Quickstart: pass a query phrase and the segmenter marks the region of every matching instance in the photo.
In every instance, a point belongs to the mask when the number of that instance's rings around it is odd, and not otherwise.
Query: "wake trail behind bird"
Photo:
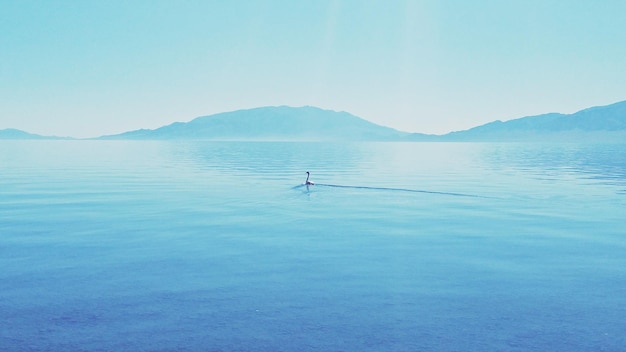
[[[310,187],[326,187],[339,188],[356,189],[371,190],[388,191],[403,192],[444,195],[461,197],[488,198],[492,199],[495,197],[492,197],[477,195],[461,193],[438,191],[434,191],[413,189],[403,188],[381,187],[350,185],[327,184],[323,183],[316,183]],[[303,187],[309,185],[303,184],[292,188],[298,188]]]

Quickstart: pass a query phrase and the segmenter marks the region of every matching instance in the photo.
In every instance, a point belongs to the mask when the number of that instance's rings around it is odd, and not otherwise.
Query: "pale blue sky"
[[[570,113],[593,105],[604,105],[626,99],[626,1],[527,0],[371,1],[264,1],[156,0],[58,1],[0,0],[0,128],[19,128],[33,133],[89,137],[141,128],[154,128],[176,121],[187,121],[202,115],[268,105],[312,106],[347,111],[376,123],[411,132],[442,133],[467,128],[498,119],[503,120],[547,112]]]

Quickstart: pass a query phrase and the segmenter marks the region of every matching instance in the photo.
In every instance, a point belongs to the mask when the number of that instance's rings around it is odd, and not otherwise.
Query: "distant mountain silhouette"
[[[178,122],[153,130],[141,129],[120,134],[100,137],[100,139],[198,139],[221,140],[360,140],[386,141],[399,140],[409,137],[410,133],[399,131],[388,127],[380,126],[345,112],[339,112],[312,107],[295,107],[282,106],[278,107],[265,107],[221,113],[213,115],[200,117],[186,123]]]
[[[69,139],[67,138],[58,137],[52,136],[44,136],[36,134],[29,133],[21,130],[15,129],[4,129],[0,131],[0,140],[5,139],[13,139],[11,140],[20,139],[41,139],[39,140],[48,139]]]
[[[453,132],[440,136],[439,140],[446,141],[567,141],[600,141],[609,140],[626,141],[626,100],[611,105],[588,108],[572,114],[551,113],[515,119],[503,122],[499,120],[466,130]],[[422,140],[422,135],[412,136],[412,140]]]
[[[607,141],[626,142],[626,100],[611,105],[588,108],[572,114],[551,113],[515,119],[503,122],[499,120],[466,130],[437,135],[404,132],[372,123],[349,113],[326,110],[314,107],[265,107],[221,113],[197,118],[189,122],[178,122],[152,130],[144,129],[100,137],[95,139],[171,140],[188,139],[215,140],[330,141],[489,141],[566,141],[570,142]],[[0,130],[0,139],[71,139],[67,138],[37,135],[14,129]]]

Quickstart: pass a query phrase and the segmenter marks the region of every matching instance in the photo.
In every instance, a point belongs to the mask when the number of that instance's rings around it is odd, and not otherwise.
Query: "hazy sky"
[[[529,0],[383,1],[292,1],[130,0],[58,1],[0,0],[0,128],[19,128],[33,133],[80,137],[90,137],[142,128],[154,128],[176,121],[187,121],[202,115],[268,105],[312,106],[349,112],[376,123],[411,132],[440,133],[463,129],[498,119],[504,120],[547,112],[571,113],[583,108],[626,100],[626,1]]]

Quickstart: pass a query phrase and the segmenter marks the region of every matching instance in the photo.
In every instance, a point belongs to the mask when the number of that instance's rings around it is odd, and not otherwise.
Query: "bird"
[[[314,182],[310,181],[309,180],[310,174],[308,171],[306,172],[307,176],[305,183],[307,185],[314,185]]]

